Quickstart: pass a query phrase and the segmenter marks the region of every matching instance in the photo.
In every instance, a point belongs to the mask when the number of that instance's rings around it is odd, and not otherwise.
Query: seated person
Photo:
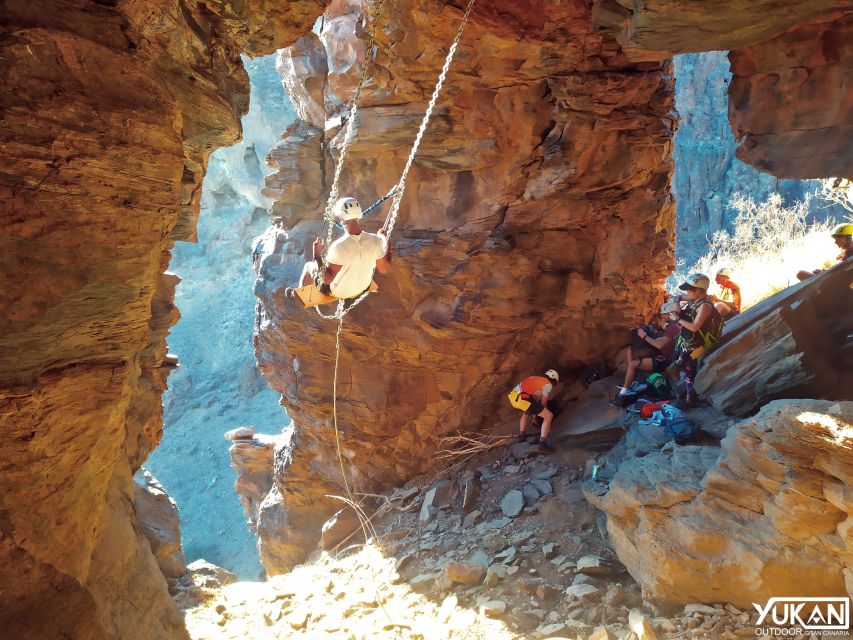
[[[724,319],[729,319],[740,313],[741,309],[741,293],[740,288],[730,277],[731,271],[727,268],[721,268],[717,273],[715,277],[715,281],[721,288],[721,297],[709,296],[714,303],[717,310]]]
[[[324,246],[323,240],[318,237],[313,241],[313,259],[305,265],[300,280],[300,286],[307,286],[313,282],[322,293],[341,299],[356,298],[370,287],[375,269],[382,273],[387,273],[390,269],[392,256],[384,230],[380,230],[377,235],[361,230],[360,222],[362,211],[360,205],[354,198],[345,197],[338,200],[334,206],[334,213],[344,226],[345,234],[331,244],[326,256],[326,271],[322,272],[323,260],[321,256]]]
[[[832,233],[832,237],[841,252],[837,257],[837,262],[841,263],[849,259],[853,258],[853,223],[843,223],[836,226]],[[822,273],[824,269],[817,269],[813,271],[800,270],[797,274],[797,278],[802,281],[814,275]]]
[[[664,304],[652,324],[632,331],[632,346],[628,347],[627,354],[628,363],[626,377],[619,394],[623,395],[629,393],[637,371],[663,372],[673,362],[676,337],[680,334],[680,326],[675,322],[668,322],[667,318],[669,314],[678,308],[678,302],[669,302]]]

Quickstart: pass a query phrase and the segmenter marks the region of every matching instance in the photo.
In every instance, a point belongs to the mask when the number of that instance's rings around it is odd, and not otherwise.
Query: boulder
[[[657,640],[657,636],[648,620],[639,609],[632,609],[629,613],[628,623],[637,640]]]
[[[179,512],[176,504],[157,480],[147,471],[143,469],[134,477],[134,499],[133,506],[143,533],[147,539],[159,567],[165,577],[175,580],[183,576],[186,570],[186,560],[181,543]]]
[[[690,603],[727,602],[745,610],[796,585],[800,596],[811,596],[846,593],[851,568],[844,524],[853,511],[853,402],[818,400],[776,400],[763,407],[755,417],[734,424],[719,447],[690,445],[623,462],[603,496],[587,491],[587,498],[607,514],[607,528],[615,551],[642,588],[645,599],[662,606],[675,607]]]
[[[504,497],[501,502],[500,507],[505,516],[510,517],[515,517],[521,512],[524,507],[524,497],[521,491],[515,490],[510,490]]]
[[[606,559],[596,555],[587,555],[578,559],[576,567],[578,572],[592,576],[600,577],[613,576],[621,574],[625,572],[625,567],[618,562]]]
[[[233,574],[225,569],[201,559],[199,559],[188,565],[186,574],[191,582],[196,586],[213,589],[217,589],[237,581],[237,577]]]
[[[483,615],[494,618],[502,616],[506,611],[507,605],[505,601],[499,600],[490,600],[482,603],[480,606],[480,610]]]
[[[478,562],[453,562],[446,565],[443,569],[443,573],[450,581],[468,585],[479,585],[485,576],[486,572],[486,567],[482,564]]]

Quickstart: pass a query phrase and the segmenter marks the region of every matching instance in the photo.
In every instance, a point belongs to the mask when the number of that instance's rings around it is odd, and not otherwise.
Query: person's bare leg
[[[543,418],[543,425],[542,423],[540,438],[542,439],[546,439],[550,432],[551,424],[553,420],[554,414],[550,410],[546,408],[541,412],[537,414]]]
[[[313,276],[316,271],[316,262],[311,261],[305,264],[303,268],[302,274],[299,281],[300,282],[299,286],[306,286],[313,283]]]
[[[714,304],[716,309],[720,314],[720,315],[724,317],[731,313],[731,307],[724,302],[718,302]]]
[[[626,377],[623,385],[622,390],[627,392],[628,388],[631,386],[634,381],[636,374],[637,367],[640,365],[640,360],[629,360],[626,373]]]
[[[519,435],[525,432],[529,421],[529,417],[526,413],[522,413],[520,420],[520,424]]]

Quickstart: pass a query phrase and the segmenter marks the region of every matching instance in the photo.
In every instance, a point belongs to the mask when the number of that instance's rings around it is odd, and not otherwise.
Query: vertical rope
[[[359,101],[363,85],[366,79],[369,62],[372,56],[375,43],[376,30],[385,0],[377,0],[374,20],[369,20],[370,16],[366,14],[365,18],[370,21],[369,39],[361,67],[360,77],[353,96],[347,120],[344,124],[346,130],[338,161],[336,165],[332,184],[324,213],[326,232],[324,252],[324,257],[330,247],[335,222],[333,210],[334,205],[338,198],[339,188],[339,182],[347,151],[355,132]],[[320,271],[321,278],[325,274],[327,268],[325,259]]]
[[[469,0],[458,30],[449,51],[421,123],[410,153],[397,186],[397,190],[392,201],[391,207],[384,226],[387,231],[387,237],[391,236],[399,211],[400,204],[406,187],[406,179],[439,96],[465,27],[474,4],[475,0]]]
[[[341,338],[343,327],[343,313],[338,318],[339,321],[336,336],[335,359],[333,379],[333,421],[337,454],[344,485],[348,498],[354,502],[345,471],[342,457],[339,430],[337,420],[337,385],[339,364],[341,345]]]
[[[447,55],[405,165],[399,181],[388,193],[393,193],[392,205],[382,227],[387,231],[386,238],[390,238],[399,213],[399,209],[406,185],[406,180],[440,94],[474,4],[476,0],[469,0],[458,29]],[[350,119],[342,148],[325,214],[328,227],[326,246],[326,252],[331,242],[334,219],[332,207],[337,198],[339,177],[344,158],[355,128],[354,118],[357,111],[357,103],[366,72],[367,55],[362,70],[362,77],[357,88],[350,113]],[[366,292],[346,308],[344,301],[340,301],[335,314],[328,316],[317,308],[318,315],[326,319],[340,319],[366,298]],[[371,33],[370,46],[374,43],[375,23]],[[380,12],[383,0],[379,0],[377,7]],[[320,272],[325,275],[326,260]]]

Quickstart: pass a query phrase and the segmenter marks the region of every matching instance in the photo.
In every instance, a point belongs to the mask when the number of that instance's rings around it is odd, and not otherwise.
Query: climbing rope
[[[398,183],[391,188],[387,194],[368,209],[370,211],[392,196],[392,204],[382,228],[386,231],[385,236],[389,242],[399,213],[399,208],[405,191],[407,176],[410,170],[442,89],[474,4],[476,0],[469,0],[453,42],[450,47],[419,128],[409,155]],[[367,56],[362,66],[362,75],[356,90],[351,109],[347,132],[344,139],[339,160],[336,168],[331,191],[325,214],[328,227],[326,243],[326,252],[330,245],[334,223],[333,204],[337,200],[339,179],[347,149],[355,129],[354,120],[357,109],[357,103],[366,74]],[[347,307],[344,300],[339,301],[335,313],[331,315],[324,314],[317,306],[317,313],[325,319],[333,320],[341,318],[363,301],[368,293],[364,293]],[[376,24],[372,26],[368,53],[373,45]],[[379,0],[377,7],[377,20],[382,7],[383,0]],[[326,263],[325,259],[320,275],[325,275]]]
[[[400,204],[406,188],[406,179],[437,101],[464,30],[474,4],[475,0],[469,0],[453,42],[450,48],[417,134],[400,179],[397,184],[390,211],[383,226],[387,232],[386,236],[390,239],[399,211]]]
[[[356,118],[358,111],[358,104],[363,86],[366,79],[368,65],[373,53],[376,31],[383,6],[385,0],[377,0],[374,19],[369,21],[371,25],[369,32],[369,36],[364,58],[362,62],[359,81],[357,85],[350,105],[349,114],[345,123],[346,131],[337,164],[335,169],[332,186],[324,213],[325,226],[326,228],[324,253],[328,251],[331,244],[335,218],[333,211],[334,205],[338,198],[339,183],[342,169],[348,148],[356,128]],[[320,269],[321,282],[325,275],[327,263],[325,259]]]
[[[391,208],[384,224],[386,242],[389,242],[399,212],[399,208],[405,189],[407,175],[410,169],[437,101],[475,1],[469,0],[458,30],[446,58],[399,181],[387,194],[370,208],[372,210],[390,197],[393,197]],[[342,147],[325,213],[327,228],[326,252],[330,246],[334,219],[332,208],[337,199],[339,178],[348,146],[353,136],[360,92],[366,76],[367,63],[374,45],[376,24],[382,9],[383,0],[378,0],[376,18],[371,28],[369,41],[361,71],[361,77],[353,98],[347,130]],[[337,305],[335,314],[327,316],[316,306],[318,314],[327,319],[338,319],[338,326],[336,334],[335,357],[333,380],[333,421],[337,454],[345,489],[351,504],[355,504],[349,485],[344,468],[337,417],[337,384],[344,316],[351,311],[367,297],[368,292],[364,292],[347,307],[345,300],[340,300]],[[324,259],[321,272],[324,276],[327,263]]]
[[[341,338],[343,327],[343,315],[340,315],[336,336],[336,343],[333,379],[333,423],[335,434],[336,449],[345,489],[347,493],[347,497],[354,502],[344,468],[340,442],[340,437],[337,419],[337,392],[336,394],[340,352]]]

